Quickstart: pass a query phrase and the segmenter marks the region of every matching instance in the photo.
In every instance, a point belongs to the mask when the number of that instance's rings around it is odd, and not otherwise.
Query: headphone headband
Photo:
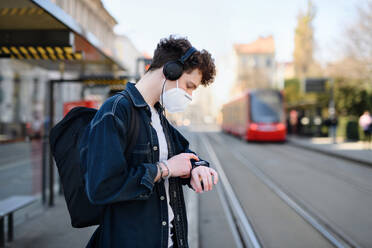
[[[197,51],[194,47],[190,47],[192,48],[189,48],[186,52],[179,60],[183,65],[184,63],[193,53]]]

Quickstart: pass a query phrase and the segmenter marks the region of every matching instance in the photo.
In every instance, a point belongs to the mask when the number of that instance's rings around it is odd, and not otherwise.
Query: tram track
[[[226,215],[228,223],[232,232],[234,239],[236,247],[241,248],[262,248],[261,242],[258,237],[250,221],[246,215],[229,181],[214,150],[209,142],[206,137],[201,137],[201,142],[209,155],[212,163],[216,168],[218,170],[221,183],[217,185],[217,191],[221,201],[222,206]]]
[[[309,155],[301,151],[301,154],[295,152],[295,150],[302,148],[290,147],[285,147],[291,149],[291,151],[286,150],[281,147],[275,147],[271,145],[268,145],[264,148],[275,152],[280,153],[295,160],[299,162],[298,165],[305,166],[318,171],[326,174],[330,176],[335,177],[347,183],[361,191],[370,194],[367,196],[372,197],[372,187],[356,180],[341,170],[336,170],[325,167],[316,166],[312,163],[307,162],[306,158],[310,159]],[[335,159],[345,161],[341,158],[333,158]],[[356,164],[356,166],[365,166]],[[329,160],[332,158],[326,158]]]
[[[234,150],[233,147],[229,147],[225,150],[233,154],[233,156],[243,164],[273,192],[284,202],[325,238],[336,247],[361,247],[358,243],[336,227],[330,222],[324,218],[316,214],[312,211],[310,209],[305,203],[289,193],[288,191],[276,182],[266,173],[255,164],[251,161],[250,161],[239,152]],[[213,139],[213,143],[221,145],[226,147],[226,140],[222,141],[222,137],[217,137],[210,135],[207,137]]]

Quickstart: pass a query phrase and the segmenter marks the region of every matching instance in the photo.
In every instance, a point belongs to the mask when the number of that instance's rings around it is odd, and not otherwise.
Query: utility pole
[[[331,77],[329,81],[331,85],[330,99],[328,111],[329,111],[329,118],[331,122],[330,125],[331,131],[332,141],[335,145],[336,141],[336,129],[337,125],[335,108],[334,95],[334,79],[332,78]]]

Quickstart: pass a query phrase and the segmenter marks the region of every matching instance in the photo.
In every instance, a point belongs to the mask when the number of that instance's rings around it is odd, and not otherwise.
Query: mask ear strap
[[[177,84],[177,88],[179,88],[178,85],[178,78],[176,82]]]
[[[165,87],[166,79],[165,77],[163,84],[161,95],[161,104],[163,113],[165,116],[165,110],[163,100],[163,95]]]

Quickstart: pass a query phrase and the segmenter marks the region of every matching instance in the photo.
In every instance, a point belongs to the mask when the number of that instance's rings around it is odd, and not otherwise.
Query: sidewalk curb
[[[372,161],[368,161],[355,158],[348,156],[335,152],[325,149],[323,149],[317,148],[311,145],[307,145],[289,138],[288,140],[287,138],[287,144],[296,147],[304,148],[306,149],[321,153],[329,156],[336,157],[353,162],[355,162],[365,166],[372,166]]]
[[[199,248],[199,196],[194,192],[191,189],[185,188],[184,193],[185,191],[186,209],[186,210],[188,218],[188,235],[189,247],[195,248]]]

